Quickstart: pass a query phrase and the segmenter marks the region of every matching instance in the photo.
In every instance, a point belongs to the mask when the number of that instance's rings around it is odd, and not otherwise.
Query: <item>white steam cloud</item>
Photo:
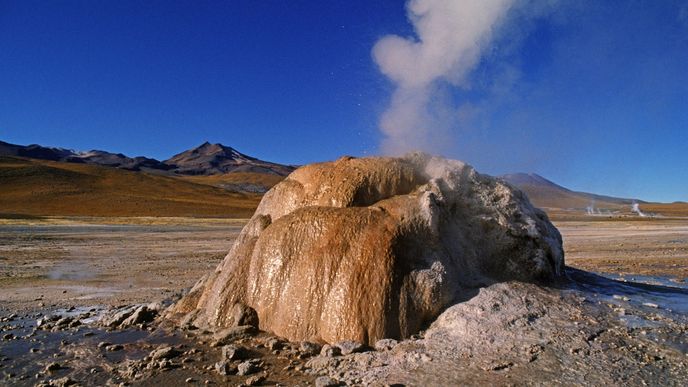
[[[430,151],[441,149],[453,122],[460,120],[461,108],[451,107],[441,85],[465,86],[467,74],[478,65],[482,53],[493,37],[494,33],[516,0],[410,0],[407,4],[408,15],[418,38],[405,38],[395,35],[389,35],[382,38],[375,44],[372,54],[381,72],[394,82],[396,88],[392,96],[390,105],[381,117],[380,127],[385,137],[382,144],[382,151],[389,154],[401,153],[418,149]]]

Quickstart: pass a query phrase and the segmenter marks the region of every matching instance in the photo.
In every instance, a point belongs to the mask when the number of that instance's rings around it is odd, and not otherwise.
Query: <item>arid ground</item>
[[[246,220],[187,218],[108,218],[44,217],[46,218],[0,219],[0,317],[18,315],[4,323],[3,331],[16,332],[20,325],[26,329],[38,318],[59,310],[107,309],[119,306],[173,300],[220,263]],[[62,339],[71,343],[62,346],[59,339],[44,337],[45,343],[31,342],[30,335],[24,336],[26,342],[15,337],[0,341],[0,370],[3,374],[3,382],[12,385],[31,385],[64,376],[96,383],[115,384],[125,381],[111,375],[127,357],[142,358],[142,353],[162,343],[174,344],[190,353],[188,363],[168,372],[155,373],[149,378],[135,382],[146,385],[187,380],[199,382],[240,384],[246,377],[222,377],[212,370],[214,359],[220,356],[218,351],[176,334],[151,333],[116,337],[106,331],[95,331],[96,339],[79,336],[91,330],[78,331]],[[684,287],[688,274],[688,222],[684,219],[654,218],[578,219],[560,217],[554,222],[563,235],[567,264],[583,270],[607,274],[630,281],[642,281],[668,286]],[[263,352],[263,360],[271,370],[266,379],[274,383],[296,384],[314,381],[316,375],[307,373],[308,367],[296,349],[293,358],[266,350],[259,336],[251,341]],[[522,368],[497,365],[491,368],[484,365],[468,366],[465,376],[477,381],[500,384],[518,383],[535,365]],[[88,351],[75,351],[80,339],[94,348],[88,350],[99,354],[97,344],[105,340],[125,343],[124,352],[100,355],[112,368],[82,362]],[[43,369],[54,359],[62,361],[64,368],[49,373]],[[677,384],[669,371],[658,380]],[[635,382],[646,380],[652,372],[639,374]],[[413,377],[404,377],[402,381],[413,385]],[[418,376],[429,370],[421,367]]]

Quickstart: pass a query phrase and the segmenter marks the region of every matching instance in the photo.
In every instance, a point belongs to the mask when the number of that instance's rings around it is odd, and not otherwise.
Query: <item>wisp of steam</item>
[[[639,215],[639,216],[644,217],[647,215],[641,211],[638,203],[637,202],[633,202],[632,205],[632,212],[634,212]]]
[[[446,140],[443,136],[449,129],[457,110],[443,104],[440,86],[448,84],[457,87],[463,86],[469,73],[479,62],[482,51],[492,39],[495,29],[504,19],[507,12],[514,4],[516,0],[410,0],[407,4],[408,17],[414,28],[416,36],[406,38],[395,35],[384,36],[375,44],[372,54],[381,72],[393,82],[396,88],[392,96],[390,105],[381,117],[380,124],[384,137],[381,150],[388,154],[397,154],[415,150],[435,151]]]

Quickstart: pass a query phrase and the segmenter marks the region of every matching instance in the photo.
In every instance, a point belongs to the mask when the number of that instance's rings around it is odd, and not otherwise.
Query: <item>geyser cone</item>
[[[291,340],[319,340],[329,342],[355,340],[370,344],[381,338],[403,338],[415,333],[447,307],[472,295],[477,287],[504,280],[549,281],[563,272],[564,260],[560,234],[542,211],[533,207],[522,192],[497,179],[480,174],[463,162],[413,154],[402,158],[342,158],[334,162],[313,164],[299,168],[265,195],[254,215],[223,262],[172,309],[170,316],[204,328],[220,328],[237,324],[236,305],[247,305],[257,312],[260,328]]]

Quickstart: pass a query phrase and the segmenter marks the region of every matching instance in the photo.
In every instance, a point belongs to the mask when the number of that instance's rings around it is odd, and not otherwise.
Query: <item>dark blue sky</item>
[[[381,136],[376,126],[394,88],[373,63],[370,49],[385,34],[414,35],[402,1],[285,1],[10,1],[0,0],[0,140],[22,144],[36,143],[84,150],[99,149],[163,159],[208,140],[230,145],[250,155],[285,163],[305,163],[352,155],[377,154]],[[650,200],[688,200],[688,8],[679,1],[628,1],[560,1],[554,10],[527,19],[514,13],[488,46],[479,65],[470,73],[471,89],[447,90],[455,103],[470,106],[442,153],[471,163],[481,171],[496,174],[519,171],[536,172],[570,188]]]

